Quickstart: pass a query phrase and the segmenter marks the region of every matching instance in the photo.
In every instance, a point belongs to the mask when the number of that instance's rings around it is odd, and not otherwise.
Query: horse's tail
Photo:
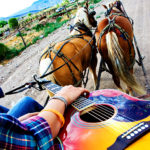
[[[122,80],[137,93],[140,94],[146,94],[145,90],[138,84],[135,78],[132,73],[130,73],[129,69],[125,61],[124,60],[123,51],[119,43],[118,38],[116,34],[117,33],[112,32],[108,32],[106,36],[106,40],[108,52],[108,56],[110,59],[112,63],[114,70],[119,78],[121,78],[121,80]]]

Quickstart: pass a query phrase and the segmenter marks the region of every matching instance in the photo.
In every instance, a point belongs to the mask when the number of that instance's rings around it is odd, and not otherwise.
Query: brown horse
[[[79,8],[76,14],[76,16],[74,20],[74,26],[72,26],[72,29],[70,33],[70,37],[63,41],[59,42],[53,46],[45,49],[40,61],[40,74],[43,75],[49,72],[58,68],[60,68],[58,70],[51,74],[47,76],[46,75],[46,79],[58,84],[62,86],[71,84],[72,85],[77,86],[81,86],[83,78],[83,70],[84,72],[88,66],[93,75],[95,83],[95,85],[97,81],[96,68],[97,61],[96,52],[96,45],[95,47],[96,42],[95,37],[90,30],[91,27],[95,27],[97,26],[97,22],[93,16],[97,13],[93,12],[89,12],[88,8],[88,4],[86,2],[86,6],[82,8]]]
[[[107,10],[105,14],[107,16],[103,20],[99,22],[96,33],[96,40],[99,51],[103,60],[107,65],[109,69],[109,71],[112,75],[114,82],[119,89],[128,93],[132,95],[134,90],[137,94],[145,94],[145,92],[143,88],[138,84],[134,76],[133,75],[133,67],[135,60],[135,52],[133,44],[133,30],[131,21],[128,16],[127,16],[122,4],[120,1],[117,1],[109,5],[109,9],[107,6],[103,5]],[[120,84],[121,79],[126,86],[126,91]]]

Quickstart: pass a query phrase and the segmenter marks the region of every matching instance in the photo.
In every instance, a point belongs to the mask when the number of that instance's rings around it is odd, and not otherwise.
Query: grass
[[[15,40],[12,41],[14,45],[9,47],[9,49],[6,45],[7,49],[7,51],[5,53],[5,57],[3,56],[1,60],[6,60],[4,59],[8,60],[14,58],[16,56],[17,56],[24,50],[31,45],[36,43],[39,40],[44,37],[46,37],[51,33],[62,26],[62,25],[68,21],[69,20],[65,20],[61,21],[62,17],[59,17],[56,21],[56,22],[51,23],[47,23],[45,26],[40,24],[35,25],[37,26],[32,27],[32,29],[26,28],[25,31],[27,30],[28,31],[32,31],[34,35],[35,36],[31,36],[30,41],[29,39],[27,43],[27,39],[26,41],[27,47],[24,47],[24,46],[21,40],[20,41],[20,36],[18,32],[16,35],[16,36]],[[27,36],[30,36],[26,33],[22,33],[22,34],[25,38],[25,40]],[[40,36],[40,35],[44,35],[41,37]],[[33,31],[31,30],[35,30],[35,32]],[[37,34],[34,33],[36,32]]]
[[[27,47],[31,45],[36,43],[36,42],[44,37],[46,37],[51,33],[62,26],[62,25],[66,23],[69,19],[68,19],[66,14],[64,14],[63,17],[57,17],[55,21],[51,23],[46,23],[46,25],[41,24],[41,23],[33,22],[33,24],[26,25],[26,26],[21,32],[23,37],[24,37]],[[17,36],[5,38],[5,40],[2,39],[4,44],[8,47],[9,50],[6,52],[5,59],[11,59],[16,56],[20,54],[25,48],[18,32],[16,35]],[[50,19],[54,16],[58,15],[58,13],[54,13],[48,17],[47,16],[47,20],[49,17]],[[73,14],[77,10],[75,9],[74,9],[69,13]],[[73,6],[74,8],[75,4],[69,4]],[[30,19],[29,17],[27,18],[27,17],[23,19]],[[96,0],[99,1],[101,0]],[[68,6],[69,8],[69,5]]]

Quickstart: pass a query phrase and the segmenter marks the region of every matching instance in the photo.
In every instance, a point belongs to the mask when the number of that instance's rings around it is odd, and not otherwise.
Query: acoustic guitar
[[[131,150],[150,150],[150,101],[138,99],[116,90],[110,89],[103,90],[98,90],[90,93],[90,95],[88,99],[84,97],[79,97],[72,105],[68,107],[65,113],[66,122],[64,126],[61,130],[57,138],[61,146],[62,150],[124,150],[122,149]],[[63,88],[51,82],[44,85],[47,89],[54,93]]]

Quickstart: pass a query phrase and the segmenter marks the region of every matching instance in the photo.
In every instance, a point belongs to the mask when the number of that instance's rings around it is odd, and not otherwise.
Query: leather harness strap
[[[74,86],[79,86],[84,78],[84,75],[83,74],[78,68],[71,60],[72,59],[70,59],[61,52],[61,51],[65,44],[69,43],[72,39],[76,38],[80,38],[86,41],[91,47],[91,48],[93,52],[93,48],[94,48],[92,44],[91,45],[91,40],[90,42],[82,37],[85,35],[92,36],[91,32],[89,29],[88,32],[81,34],[71,36],[64,40],[65,42],[60,48],[59,50],[54,50],[53,48],[54,46],[49,47],[42,55],[40,59],[40,61],[42,57],[46,54],[45,59],[49,53],[49,57],[51,60],[51,52],[55,53],[56,54],[54,58],[53,59],[45,72],[46,73],[56,57],[57,56],[63,59],[63,60],[68,67],[70,71],[74,81]],[[79,71],[81,78],[82,79],[78,81],[75,77],[75,76],[71,68],[68,63],[69,61],[74,67],[77,71]],[[84,27],[79,27],[79,29],[84,30],[85,30]],[[76,27],[81,25],[79,24],[81,23],[79,23],[75,24]],[[58,80],[57,82],[55,78],[54,78],[56,82],[57,84],[58,82]],[[92,60],[92,56],[91,54],[91,58]],[[86,29],[88,29],[87,26]],[[68,41],[65,41],[66,40]],[[95,43],[95,40],[94,41]]]
[[[104,34],[111,29],[117,28],[123,35],[127,41],[130,48],[129,47],[130,57],[130,62],[132,62],[130,66],[128,67],[129,69],[132,68],[135,62],[135,58],[134,60],[133,57],[131,53],[131,46],[129,42],[130,40],[133,47],[134,49],[133,43],[130,36],[128,34],[124,29],[117,24],[115,23],[115,19],[117,16],[121,16],[126,17],[122,14],[112,13],[114,14],[109,15],[107,18],[109,22],[109,23],[101,32],[99,38],[99,42],[100,52],[101,50],[101,39]],[[112,19],[108,18],[113,15],[114,15],[115,15]]]
[[[82,78],[83,78],[83,74],[82,73],[74,63],[66,56],[61,52],[60,52],[56,55],[59,57],[63,59],[63,60],[67,65],[70,71],[74,81],[74,85],[76,85],[77,81],[77,79],[76,79],[74,74],[70,66],[67,62],[69,61],[74,67],[77,71],[79,71],[81,77]],[[57,50],[52,50],[52,52],[56,54],[57,52]],[[81,79],[81,80],[78,84],[82,82],[82,79]],[[78,86],[78,85],[77,84],[77,86]]]

